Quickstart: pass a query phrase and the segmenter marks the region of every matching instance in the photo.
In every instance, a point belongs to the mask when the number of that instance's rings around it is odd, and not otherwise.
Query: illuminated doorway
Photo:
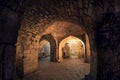
[[[51,49],[50,44],[47,40],[44,40],[40,42],[40,46],[38,56],[39,54],[38,58],[39,56],[39,61],[43,61],[48,62],[50,61],[50,47]]]
[[[70,39],[72,40],[67,41],[67,44],[66,42],[62,50],[62,57],[64,58],[68,57],[69,58],[84,58],[85,50],[82,43],[78,40],[74,39]]]
[[[78,38],[73,36],[70,36],[62,40],[59,46],[59,60],[62,60],[66,58],[75,59],[83,59],[84,60],[86,55],[85,54],[85,45],[83,41]]]
[[[50,42],[46,40],[42,40],[41,42],[40,40],[40,45],[38,55],[38,59],[39,65],[38,65],[40,70],[42,70],[47,67],[51,60],[51,49]]]

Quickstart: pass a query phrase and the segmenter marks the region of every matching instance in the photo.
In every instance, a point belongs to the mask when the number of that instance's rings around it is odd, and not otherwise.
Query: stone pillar
[[[2,73],[3,77],[2,75],[3,79],[4,80],[13,80],[13,79],[15,76],[14,77],[15,73],[15,59],[16,47],[14,45],[10,44],[6,44],[6,46],[5,44],[3,50],[2,63],[2,68],[3,72],[2,70],[3,74]]]
[[[90,44],[90,49],[91,53],[90,58],[91,58],[90,63],[90,71],[89,75],[87,75],[85,76],[85,80],[97,80],[97,52],[95,40],[94,34],[90,34],[89,36]]]
[[[59,44],[57,44],[56,47],[56,61],[59,61]]]
[[[1,10],[0,15],[0,58],[1,56],[0,61],[0,80],[14,80],[15,68],[15,61],[16,49],[15,44],[17,40],[18,32],[21,20],[21,15],[20,17],[19,12],[17,12],[9,8],[7,8],[4,6],[0,6],[0,12]]]
[[[86,39],[85,47],[86,57],[87,55],[86,59],[86,62],[90,62],[90,45],[89,38],[87,34],[85,34],[85,41]]]
[[[51,51],[51,57],[50,57],[52,62],[56,62],[57,61],[56,54],[56,48],[52,47],[50,48],[52,48]]]
[[[13,80],[15,76],[15,58],[16,48],[14,44],[0,44],[0,58],[1,56],[0,60],[0,64],[1,62],[0,67],[0,79],[3,80]]]
[[[24,56],[23,52],[24,54],[23,47],[17,45],[16,56],[16,77],[22,79],[24,75],[24,72],[23,69],[24,71],[23,66],[23,60]],[[22,49],[21,50],[21,48],[22,48]]]
[[[91,42],[90,42],[90,45],[91,45],[91,54],[90,57],[91,57],[91,60],[90,60],[90,75],[89,75],[90,80],[97,80],[97,50],[96,49],[95,39],[94,38],[90,39]],[[92,40],[93,40],[93,41]]]
[[[85,57],[84,55],[85,59],[85,60],[83,61],[88,62],[87,50],[87,46],[85,42],[84,45],[85,43]]]
[[[2,63],[3,58],[2,57],[3,55],[4,45],[0,44],[0,80],[2,80],[2,68],[3,64],[2,66],[3,61]]]
[[[50,57],[52,62],[56,62],[57,61],[56,54],[56,49],[57,51],[56,47],[56,43],[54,42],[50,42],[51,48],[51,55],[50,53],[51,57]]]

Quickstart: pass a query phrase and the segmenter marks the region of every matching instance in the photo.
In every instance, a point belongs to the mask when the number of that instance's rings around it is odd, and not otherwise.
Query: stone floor
[[[60,63],[56,62],[51,62],[47,61],[50,59],[48,58],[46,59],[44,59],[40,60],[39,65],[39,70],[35,72],[25,76],[24,80],[81,80],[82,77],[83,79],[85,75],[89,74],[90,68],[90,64],[86,63],[85,64],[82,60],[78,59],[65,59],[61,62]]]

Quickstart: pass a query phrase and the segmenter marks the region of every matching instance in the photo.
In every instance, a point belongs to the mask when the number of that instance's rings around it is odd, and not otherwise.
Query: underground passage
[[[38,59],[42,60],[46,60],[44,59],[45,57],[47,61],[50,61],[50,53],[51,51],[50,50],[51,46],[50,48],[50,43],[48,41],[44,40],[39,43],[41,43],[40,46],[38,54]]]
[[[89,74],[90,70],[90,48],[89,37],[84,29],[76,24],[66,21],[58,21],[54,22],[46,28],[42,34],[38,34],[36,38],[35,36],[35,43],[31,43],[34,41],[30,41],[30,38],[34,37],[32,36],[31,36],[29,32],[25,32],[29,35],[25,37],[25,44],[20,43],[24,41],[19,39],[23,37],[20,34],[18,37],[17,48],[17,57],[21,57],[18,55],[23,54],[24,56],[25,57],[20,59],[22,60],[21,63],[23,60],[23,64],[21,66],[19,65],[17,66],[16,64],[16,73],[20,73],[18,76],[24,76],[23,80],[34,80],[38,79],[47,80],[49,79],[56,80],[62,79],[60,80],[67,79],[71,78],[79,80],[79,78],[84,78],[84,76]],[[21,28],[19,32],[23,32]],[[63,75],[68,75],[68,77],[66,76],[63,77]],[[75,26],[73,27],[71,29],[71,26]],[[80,31],[82,32],[78,32],[78,30]],[[22,70],[23,73],[21,73],[21,71]],[[22,67],[23,69],[19,68]],[[22,50],[22,54],[21,51],[21,49]],[[18,60],[18,58],[15,59]],[[71,73],[73,74],[68,74]],[[23,35],[25,35],[24,33]],[[21,48],[25,48],[23,49]],[[67,69],[68,67],[68,71]],[[61,72],[62,70],[62,74]],[[28,44],[30,45],[27,45]],[[82,71],[83,70],[85,71]],[[60,74],[57,74],[58,73]],[[46,77],[47,76],[49,77]],[[54,77],[55,76],[57,77]]]
[[[0,80],[120,80],[120,34],[120,1],[118,0],[1,0],[0,3]]]

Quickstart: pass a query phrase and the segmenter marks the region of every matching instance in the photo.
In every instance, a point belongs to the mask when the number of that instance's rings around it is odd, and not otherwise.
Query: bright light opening
[[[68,37],[61,41],[59,48],[59,60],[62,60],[64,58],[84,58],[85,54],[85,46],[83,42],[83,41],[78,38],[71,36]]]

